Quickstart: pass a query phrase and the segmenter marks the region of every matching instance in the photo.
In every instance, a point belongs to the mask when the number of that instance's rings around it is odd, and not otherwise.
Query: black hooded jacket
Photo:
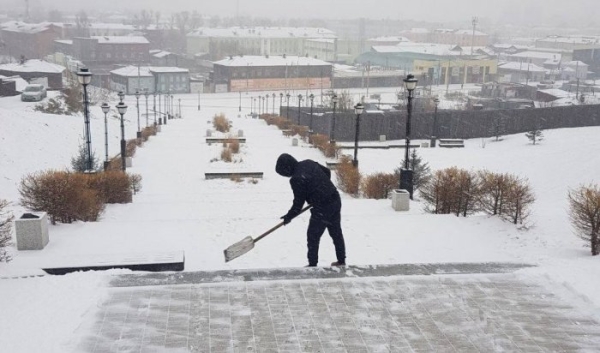
[[[282,154],[278,159],[276,165],[276,172],[281,175],[287,177],[291,177],[290,182],[294,195],[293,205],[285,217],[292,218],[299,214],[305,202],[316,208],[327,205],[339,198],[339,194],[336,188],[330,179],[331,173],[329,169],[312,160],[304,160],[299,162],[292,156],[288,154]]]

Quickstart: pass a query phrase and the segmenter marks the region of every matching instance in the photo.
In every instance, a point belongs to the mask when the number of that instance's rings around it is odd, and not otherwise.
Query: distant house
[[[506,63],[498,64],[498,72],[499,80],[507,82],[539,82],[544,80],[547,70],[544,68],[531,63],[510,62]]]
[[[66,68],[62,66],[39,60],[29,60],[23,63],[12,63],[0,65],[0,75],[9,76],[19,76],[29,82],[36,79],[42,79],[46,78],[48,82],[48,89],[54,89],[58,90],[63,88],[63,73],[65,72]]]
[[[183,68],[169,67],[127,66],[110,72],[110,89],[116,91],[122,91],[128,94],[135,94],[136,91],[142,92],[147,92],[151,94],[155,93],[190,93],[190,81],[189,70]]]
[[[61,28],[51,23],[46,22],[35,24],[26,23],[19,21],[11,21],[0,24],[0,37],[4,43],[5,48],[8,55],[17,58],[25,57],[27,59],[41,59],[46,55],[52,53],[54,46],[54,40],[60,38],[62,32]]]
[[[288,56],[234,56],[214,63],[213,83],[215,92],[231,92],[261,90],[306,89],[327,89],[331,88],[332,64],[324,61],[308,57]]]

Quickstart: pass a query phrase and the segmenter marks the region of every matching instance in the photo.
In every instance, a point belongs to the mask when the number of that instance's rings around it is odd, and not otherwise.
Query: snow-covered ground
[[[50,227],[50,243],[43,251],[19,252],[12,248],[13,262],[0,265],[0,277],[22,276],[42,274],[41,267],[90,256],[180,250],[185,251],[186,271],[245,268],[297,267],[305,264],[307,214],[261,241],[253,251],[229,263],[224,262],[222,250],[247,235],[256,236],[275,225],[291,205],[292,195],[288,181],[274,172],[277,155],[286,151],[299,159],[311,158],[323,163],[327,160],[315,149],[303,144],[295,148],[274,126],[267,126],[262,120],[246,118],[250,105],[249,96],[242,96],[243,115],[238,117],[238,93],[202,95],[200,112],[196,95],[179,95],[184,119],[173,120],[137,152],[130,171],[143,175],[143,188],[132,204],[108,206],[99,222],[63,224]],[[420,202],[414,201],[408,213],[393,212],[390,200],[365,200],[343,195],[342,223],[348,250],[348,263],[355,264],[510,261],[537,264],[536,268],[523,270],[519,273],[561,289],[577,303],[584,297],[600,318],[600,259],[591,257],[584,243],[574,235],[568,219],[567,193],[570,188],[599,181],[600,163],[598,156],[600,127],[545,131],[541,145],[531,145],[523,134],[508,136],[498,143],[487,139],[467,140],[464,149],[422,149],[418,152],[433,170],[451,166],[513,173],[529,179],[537,197],[528,229],[522,229],[493,217],[479,216],[460,218],[450,215],[426,215]],[[104,295],[106,276],[127,271],[114,270],[104,273],[81,273],[58,277],[37,277],[0,280],[0,341],[7,352],[31,352],[43,345],[45,352],[61,352],[78,325],[78,318],[94,308]],[[50,168],[66,168],[77,151],[84,125],[81,117],[55,116],[31,112],[31,105],[14,97],[0,99],[0,198],[9,200],[16,215],[23,210],[18,205],[18,183],[25,174]],[[210,162],[220,154],[221,145],[206,145],[204,138],[213,116],[223,111],[233,123],[233,134],[242,129],[248,143],[242,146],[238,163]],[[361,173],[391,172],[403,159],[403,149],[358,150]],[[264,171],[264,178],[256,183],[204,179],[205,171]],[[92,142],[96,155],[102,161],[104,154],[103,115],[98,107],[92,107]],[[128,97],[127,136],[132,139],[137,129],[136,100]],[[116,155],[120,136],[117,119],[111,119],[109,129],[109,154]],[[335,260],[332,242],[324,235],[320,252],[321,265]],[[396,97],[393,89],[371,89],[372,93],[383,92],[382,101]]]

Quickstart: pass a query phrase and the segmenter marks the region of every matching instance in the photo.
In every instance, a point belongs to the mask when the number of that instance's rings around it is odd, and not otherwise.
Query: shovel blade
[[[248,252],[254,248],[254,242],[253,237],[249,236],[230,246],[224,250],[225,262],[228,262]]]

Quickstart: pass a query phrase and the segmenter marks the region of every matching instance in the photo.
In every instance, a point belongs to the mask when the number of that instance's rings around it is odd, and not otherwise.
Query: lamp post
[[[259,114],[259,117],[262,112],[262,96],[259,95],[258,98],[258,116]]]
[[[273,104],[272,102],[273,107],[273,111],[272,109],[273,114],[275,114],[275,101],[276,95],[274,92],[272,95]]]
[[[298,113],[297,124],[300,125],[301,106],[301,104],[303,97],[300,93],[298,96]]]
[[[79,83],[83,85],[84,101],[84,116],[86,144],[86,154],[87,160],[86,167],[87,171],[91,171],[93,168],[92,164],[91,141],[90,121],[89,110],[89,103],[88,99],[87,86],[91,83],[92,73],[86,68],[81,68],[77,73]]]
[[[178,98],[178,112],[179,118],[182,118],[181,109],[181,98]]]
[[[265,107],[264,111],[267,115],[268,113],[268,104],[269,94],[266,94],[265,97]]]
[[[238,111],[241,112],[242,97],[242,93],[240,90],[239,95],[239,104]]]
[[[170,110],[171,114],[170,118],[173,119],[175,115],[174,112],[175,112],[174,107],[174,97],[172,93],[170,96]]]
[[[108,170],[109,163],[108,154],[108,133],[107,114],[108,114],[110,110],[110,106],[105,102],[101,105],[101,108],[104,114],[104,118],[105,138],[105,156],[104,167],[104,171]]]
[[[250,97],[251,105],[251,111],[250,113],[252,117],[254,110],[254,98]]]
[[[438,97],[435,97],[433,101],[435,106],[434,117],[432,130],[432,134],[430,139],[430,143],[431,147],[436,147],[436,143],[437,139],[438,131],[437,132],[438,127],[437,114],[438,110],[438,106],[440,101]]]
[[[157,124],[157,121],[156,116],[157,118],[156,111],[156,97],[157,95],[155,91],[153,94],[153,109],[154,115],[154,126],[158,125]]]
[[[311,93],[309,97],[310,101],[310,113],[309,130],[309,134],[312,133],[313,127],[313,110],[314,94]]]
[[[282,101],[284,94],[282,93],[280,93],[280,112],[281,112]],[[282,114],[278,114],[280,115]]]
[[[201,109],[201,99],[200,101],[201,93],[199,89],[198,91],[198,111],[202,110]]]
[[[286,94],[287,102],[286,115],[286,119],[290,120],[289,119],[289,104],[290,96],[292,96],[288,93]]]
[[[158,92],[158,96],[159,112],[159,117],[158,121],[159,125],[160,125],[164,124],[162,122],[163,118],[162,113],[162,104],[161,102],[162,98],[160,92]]]
[[[354,106],[356,116],[355,135],[354,154],[353,165],[355,168],[358,167],[358,161],[357,156],[358,148],[358,144],[360,125],[360,116],[363,112],[364,110],[364,106],[360,102]]]
[[[121,138],[120,145],[121,162],[122,166],[122,171],[125,172],[126,170],[126,145],[125,136],[124,119],[124,115],[127,110],[127,105],[123,101],[125,95],[122,91],[118,93],[120,100],[116,107],[120,115]]]
[[[144,94],[146,102],[146,126],[147,128],[149,123],[148,112],[148,101],[149,93],[147,89],[144,89]]]
[[[401,171],[400,180],[400,189],[408,190],[411,199],[413,199],[413,171],[410,169],[409,158],[410,141],[411,127],[412,109],[413,93],[417,85],[418,80],[410,73],[404,80],[406,90],[408,91],[407,113],[406,128],[406,138],[404,167]]]
[[[142,137],[140,123],[139,101],[140,94],[139,90],[136,90],[135,95],[136,100],[137,118],[137,123],[138,127],[137,132],[137,138],[139,139]]]
[[[334,94],[331,100],[333,104],[333,111],[332,122],[330,132],[330,142],[331,144],[335,143],[335,132],[336,112],[336,108],[338,101],[338,96]]]

